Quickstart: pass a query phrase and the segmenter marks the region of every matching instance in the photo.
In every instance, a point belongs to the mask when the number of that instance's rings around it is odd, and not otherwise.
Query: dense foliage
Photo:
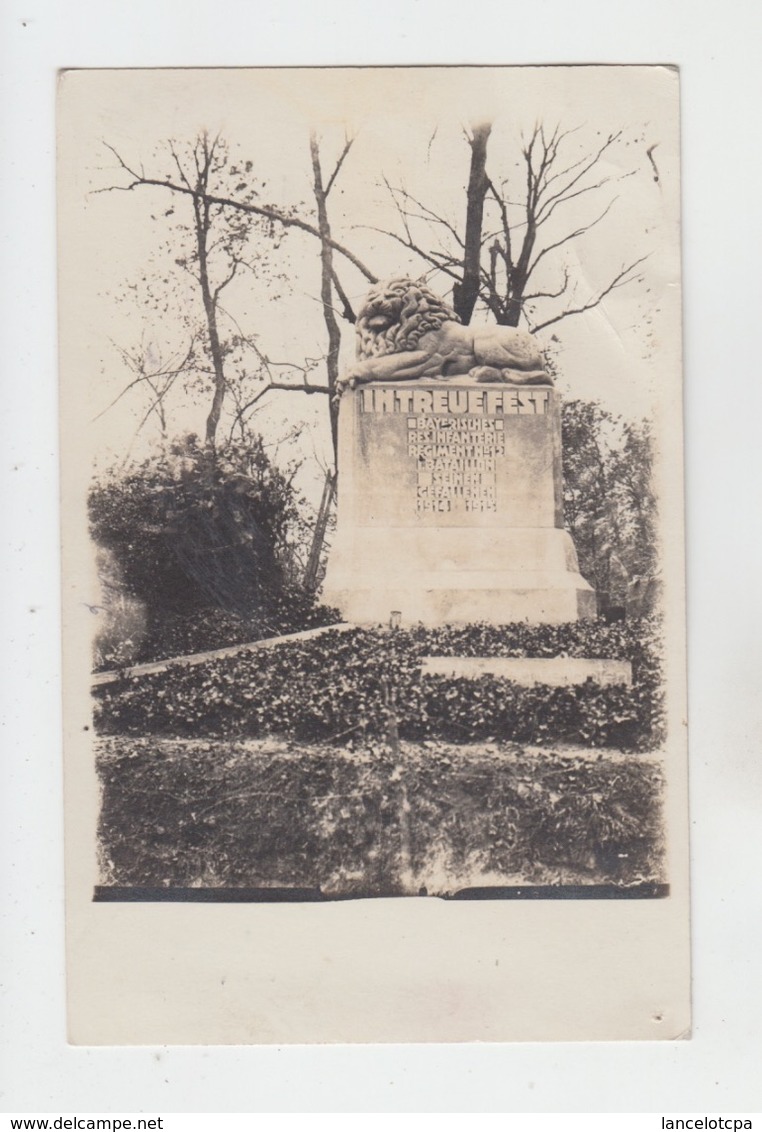
[[[661,880],[661,771],[657,763],[629,756],[588,757],[499,746],[459,747],[440,742],[414,746],[402,743],[397,764],[386,748],[371,744],[359,750],[266,743],[117,738],[100,742],[99,772],[102,788],[100,830],[104,879],[110,884],[170,886],[270,886],[321,887],[325,893],[391,895],[424,887],[433,894],[481,884],[635,883]]]
[[[546,745],[560,742],[639,749],[654,749],[662,739],[661,677],[652,624],[634,621],[612,627],[596,621],[557,626],[472,626],[461,629],[326,632],[316,638],[238,654],[194,666],[171,665],[161,673],[128,676],[98,689],[98,728],[105,733],[230,736],[282,735],[307,740],[396,735],[410,739],[444,738],[461,742],[498,739]],[[592,682],[572,687],[520,687],[505,679],[489,676],[472,679],[421,674],[421,657],[449,652],[467,655],[622,657],[633,661],[633,686],[600,687]]]
[[[658,601],[658,550],[656,501],[653,484],[653,442],[648,421],[632,422],[615,417],[595,401],[569,400],[563,404],[562,427],[564,497],[564,521],[575,542],[582,574],[596,590],[600,607],[619,606],[636,615],[653,613]]]
[[[326,621],[326,615],[315,610],[313,598],[300,586],[304,552],[309,542],[309,523],[289,477],[272,463],[257,436],[213,450],[189,436],[130,470],[113,472],[94,483],[89,494],[91,533],[100,549],[105,610],[112,615],[98,646],[100,667],[173,656],[309,627]],[[121,609],[132,611],[132,619],[117,616]]]

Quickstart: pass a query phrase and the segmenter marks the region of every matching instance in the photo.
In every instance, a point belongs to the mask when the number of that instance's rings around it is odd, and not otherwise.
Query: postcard
[[[690,1033],[680,248],[679,73],[669,66],[585,66],[68,70],[59,75],[59,278],[64,597],[69,1040],[82,1045],[678,1039]]]

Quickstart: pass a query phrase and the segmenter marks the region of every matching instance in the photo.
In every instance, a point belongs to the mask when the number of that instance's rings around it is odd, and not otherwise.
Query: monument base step
[[[461,576],[449,586],[444,578],[426,587],[407,584],[368,587],[332,585],[324,591],[322,601],[340,609],[344,620],[357,625],[399,624],[404,626],[419,623],[430,626],[479,622],[502,624],[521,622],[533,624],[555,624],[594,618],[597,612],[596,595],[579,574],[565,573],[554,579],[526,579],[523,586],[516,584],[513,578],[502,586],[493,578],[491,586],[468,585],[477,580]]]
[[[574,545],[568,533],[560,528],[516,528],[506,529],[358,527],[351,535],[338,533],[331,555],[322,595],[323,602],[340,609],[345,620],[361,625],[388,624],[394,612],[400,624],[463,624],[478,621],[500,624],[515,622],[558,623],[596,617],[597,605],[594,591],[580,574]]]
[[[448,677],[462,677],[474,679],[484,675],[501,677],[522,686],[530,686],[538,684],[553,686],[569,686],[582,684],[589,680],[600,686],[621,685],[632,685],[632,665],[628,660],[555,657],[527,658],[443,656],[422,657],[422,670],[425,675],[440,675]]]

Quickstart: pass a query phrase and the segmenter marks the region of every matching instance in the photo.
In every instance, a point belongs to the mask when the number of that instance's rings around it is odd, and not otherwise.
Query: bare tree
[[[215,286],[210,277],[210,236],[212,229],[212,206],[207,195],[211,174],[219,168],[220,162],[215,159],[220,139],[210,140],[205,132],[193,148],[192,156],[195,169],[195,191],[193,197],[194,229],[196,244],[196,263],[207,325],[208,341],[213,370],[214,390],[212,402],[206,421],[206,443],[214,446],[227,385],[223,352],[218,323],[218,310],[221,293],[232,281],[242,261],[234,244],[235,237],[229,237],[226,252],[231,267]],[[190,189],[191,184],[172,146],[172,153],[181,177]]]
[[[338,443],[338,405],[333,395],[339,378],[340,318],[353,323],[356,317],[338,274],[334,256],[342,255],[372,281],[376,277],[332,236],[327,201],[355,139],[346,137],[330,176],[324,178],[318,139],[313,131],[309,141],[316,224],[303,220],[284,207],[275,208],[255,200],[250,161],[241,168],[230,164],[225,142],[202,133],[190,147],[167,143],[174,171],[159,179],[129,165],[113,147],[109,147],[130,179],[129,184],[112,187],[130,191],[140,187],[159,187],[190,202],[192,209],[193,254],[173,257],[175,264],[191,272],[199,289],[205,318],[204,340],[213,395],[206,421],[206,444],[214,446],[225,400],[233,404],[230,438],[238,432],[240,441],[246,440],[249,419],[267,394],[275,390],[326,395],[334,453],[334,467],[328,470],[309,563],[307,584],[314,585],[336,485],[336,458]],[[258,346],[256,335],[245,333],[222,303],[223,293],[244,266],[255,271],[256,249],[250,246],[263,226],[302,229],[319,240],[321,271],[320,301],[327,334],[325,383],[312,377],[321,359],[305,359],[304,364],[273,361]],[[163,435],[166,430],[164,399],[176,376],[153,368],[131,350],[120,353],[137,377],[127,388],[143,381],[154,396],[146,416],[158,415]],[[236,350],[246,350],[247,363],[231,376],[229,361]],[[220,188],[220,182],[231,172],[234,197]],[[185,360],[186,367],[194,360],[192,348]],[[221,319],[228,324],[226,337],[220,329]]]
[[[307,382],[307,367],[291,367],[302,369],[303,381],[301,385],[274,380],[271,370],[273,364],[266,358],[261,358],[269,375],[267,384],[237,409],[236,421],[243,424],[244,416],[272,389],[327,394],[334,456],[334,467],[327,470],[324,488],[305,574],[305,585],[314,589],[319,569],[320,555],[328,525],[330,510],[335,494],[337,476],[336,467],[338,448],[338,405],[334,397],[339,375],[339,356],[341,341],[341,333],[334,302],[334,294],[342,302],[342,316],[353,324],[356,317],[340,281],[333,260],[334,251],[342,248],[332,237],[327,205],[330,192],[353,143],[353,138],[347,138],[328,181],[324,181],[318,140],[314,130],[310,136],[310,152],[314,193],[318,223],[317,229],[307,224],[298,225],[319,238],[321,263],[321,303],[328,339],[328,347],[325,359],[327,381],[325,385]],[[375,278],[363,267],[364,274],[371,280]],[[354,257],[348,256],[356,267],[359,263]],[[282,213],[277,218],[282,221]]]
[[[339,375],[339,353],[341,341],[341,334],[334,307],[334,289],[337,284],[344,298],[345,315],[353,321],[355,316],[338,280],[333,261],[333,244],[327,206],[328,197],[343,163],[353,143],[353,139],[347,138],[334,169],[326,183],[323,178],[318,140],[314,130],[310,137],[310,149],[313,178],[313,187],[317,211],[321,258],[321,301],[328,339],[326,362],[328,385],[331,396],[336,387]],[[330,401],[331,428],[335,449],[337,442],[337,407],[332,395]]]
[[[562,259],[562,248],[592,231],[606,218],[618,196],[605,191],[617,180],[632,175],[633,171],[617,176],[603,171],[604,156],[622,139],[622,130],[611,134],[591,150],[569,152],[577,129],[547,131],[542,124],[536,125],[520,151],[521,187],[519,193],[510,178],[497,181],[488,174],[487,152],[492,127],[487,123],[474,126],[466,135],[470,153],[465,222],[462,236],[456,224],[401,187],[388,186],[403,233],[380,229],[425,261],[429,274],[440,273],[452,280],[454,308],[463,322],[469,322],[479,299],[500,325],[517,326],[523,316],[533,331],[541,330],[569,316],[595,308],[610,292],[639,278],[637,270],[645,257],[621,265],[596,291],[578,299],[579,286],[566,266],[561,266],[552,282],[539,282],[555,272],[546,270],[553,259]],[[597,198],[603,193],[608,199],[588,218],[566,222],[572,201],[585,205],[584,197]],[[562,307],[545,316],[536,313],[548,300]]]
[[[203,334],[194,333],[184,364],[185,372],[206,373],[212,380],[213,397],[206,421],[206,443],[214,444],[226,398],[232,403],[233,413],[230,435],[238,431],[243,439],[247,421],[267,394],[274,390],[326,395],[335,454],[337,441],[337,406],[332,397],[338,376],[340,333],[333,293],[341,305],[340,316],[352,323],[356,318],[334,265],[334,254],[341,255],[373,283],[377,277],[350,251],[333,239],[327,212],[328,197],[354,140],[347,138],[329,180],[324,185],[317,139],[313,136],[310,144],[317,225],[298,217],[295,210],[261,203],[252,174],[252,162],[231,163],[226,142],[203,133],[187,147],[171,141],[166,144],[173,168],[159,178],[127,161],[113,146],[106,145],[129,180],[100,191],[131,191],[141,188],[160,188],[191,203],[193,247],[189,254],[179,255],[186,221],[177,225],[173,257],[175,265],[189,272],[200,290],[205,322]],[[311,379],[321,359],[308,358],[302,363],[274,360],[261,350],[255,333],[246,333],[222,304],[223,293],[244,268],[256,273],[263,260],[261,249],[251,247],[253,238],[266,236],[277,247],[276,233],[292,229],[302,230],[321,241],[321,302],[328,335],[326,384]],[[140,426],[154,413],[165,429],[164,400],[177,374],[167,381],[166,367],[127,349],[119,351],[137,377],[119,395],[142,383],[154,396]],[[200,365],[192,344],[203,342],[209,365]],[[174,203],[163,215],[174,215]],[[226,325],[226,334],[221,331],[221,319]],[[172,237],[164,249],[172,250]]]
[[[328,197],[353,143],[353,138],[347,137],[330,177],[324,183],[317,134],[313,131],[310,137],[310,148],[313,177],[313,189],[316,203],[321,251],[321,301],[328,338],[328,348],[326,363],[329,394],[329,408],[335,467],[327,472],[304,583],[312,590],[316,585],[322,548],[327,530],[330,510],[336,490],[338,455],[338,403],[334,395],[339,378],[339,354],[341,342],[341,331],[334,307],[334,291],[343,304],[343,315],[350,323],[355,321],[354,312],[338,277],[333,258],[334,251],[327,205]]]
[[[187,392],[211,394],[206,413],[204,432],[207,445],[215,446],[224,406],[229,399],[236,410],[241,408],[250,380],[267,381],[273,373],[252,332],[243,329],[228,298],[234,282],[244,276],[277,280],[270,256],[278,249],[284,230],[275,231],[273,222],[246,208],[230,209],[213,201],[215,189],[230,184],[244,205],[260,194],[251,161],[234,161],[224,139],[203,133],[190,143],[167,141],[163,154],[185,192],[179,201],[187,200],[187,211],[174,200],[151,216],[163,226],[152,257],[153,269],[148,265],[137,283],[126,284],[126,291],[137,303],[142,317],[151,324],[139,347],[117,347],[123,360],[134,375],[115,401],[137,385],[149,390],[150,403],[139,427],[153,414],[158,420],[163,436],[166,432],[166,401],[179,379]],[[163,351],[156,343],[162,335],[171,337],[173,344]],[[125,171],[127,163],[109,146]],[[104,192],[125,187],[116,185]]]

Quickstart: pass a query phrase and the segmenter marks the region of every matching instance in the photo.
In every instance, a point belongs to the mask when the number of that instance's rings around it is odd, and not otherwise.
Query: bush
[[[98,689],[97,727],[105,733],[240,736],[282,735],[307,740],[396,735],[410,739],[445,738],[460,742],[484,739],[503,739],[542,745],[555,742],[640,749],[657,747],[663,737],[660,666],[651,623],[644,622],[613,626],[582,622],[563,626],[472,626],[462,629],[327,632],[318,638],[251,651],[193,666],[171,665],[162,673],[123,678]],[[633,663],[633,686],[520,687],[501,677],[455,678],[421,674],[421,657],[448,649],[463,655],[579,655],[627,658]]]
[[[151,660],[169,659],[241,644],[337,623],[341,617],[338,610],[316,604],[310,595],[301,590],[291,599],[281,596],[268,611],[263,611],[257,616],[247,617],[210,606],[190,614],[170,614],[153,622],[150,630],[142,640],[138,651],[127,661],[122,661],[118,653],[101,650],[102,658],[99,668],[107,670]]]
[[[99,668],[170,657],[248,641],[326,623],[326,614],[317,610],[314,597],[299,584],[304,571],[301,559],[310,541],[311,523],[289,477],[273,465],[257,437],[213,449],[200,446],[192,435],[129,471],[118,469],[94,482],[89,495],[90,531],[100,550],[99,567],[107,622],[96,649]],[[131,610],[127,633],[123,607]]]
[[[562,428],[564,523],[574,540],[582,575],[594,586],[602,609],[620,607],[639,616],[656,610],[659,594],[658,519],[653,480],[653,440],[649,421],[634,422],[615,417],[596,401],[565,400],[562,410]]]

